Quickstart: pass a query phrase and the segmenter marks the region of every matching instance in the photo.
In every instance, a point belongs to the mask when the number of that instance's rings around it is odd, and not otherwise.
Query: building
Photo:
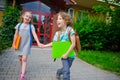
[[[54,34],[57,28],[57,26],[55,22],[56,22],[54,16],[55,18],[55,14],[61,10],[67,11],[69,7],[70,6],[75,5],[75,1],[73,0],[36,0],[38,1],[32,0],[23,0],[25,1],[21,4],[23,11],[31,11],[33,14],[33,23],[35,27],[37,34],[38,37],[40,42],[45,44],[51,42]],[[33,45],[36,45],[36,42],[33,41]]]
[[[0,0],[0,28],[2,24],[2,18],[4,9],[5,3],[5,1],[4,0]]]
[[[87,10],[91,11],[93,6],[98,5],[104,5],[104,3],[97,0],[23,0],[21,4],[22,10],[25,11],[31,11],[33,14],[33,23],[35,27],[37,34],[38,37],[40,42],[45,44],[51,42],[54,34],[57,29],[57,27],[55,19],[55,14],[61,10],[63,10],[69,13],[72,17],[75,22],[77,19],[77,12],[81,10]],[[1,10],[4,10],[4,7],[3,6],[5,2],[4,0],[0,0],[0,6],[1,4],[0,9],[0,17],[1,17],[2,17],[3,13],[2,11],[1,13]],[[33,41],[33,45],[36,45],[36,43],[37,42]],[[1,18],[0,19],[0,23],[1,22]]]

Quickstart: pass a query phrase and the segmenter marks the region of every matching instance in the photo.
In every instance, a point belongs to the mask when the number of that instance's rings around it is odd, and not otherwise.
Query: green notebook
[[[71,42],[69,41],[66,41],[62,42],[52,42],[52,58],[61,58],[63,54],[65,54],[69,48],[71,44]],[[72,50],[69,55],[69,57],[74,56],[74,50]]]

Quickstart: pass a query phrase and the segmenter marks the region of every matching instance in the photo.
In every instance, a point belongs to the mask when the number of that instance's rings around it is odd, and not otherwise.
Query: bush
[[[120,51],[119,48],[120,50],[120,38],[119,34],[120,30],[120,20],[119,16],[120,18],[119,12],[120,14],[120,10],[118,7],[116,10],[111,12],[112,22],[108,25],[106,25],[105,19],[105,15],[102,15],[101,17],[101,12],[99,15],[97,12],[97,15],[91,16],[90,16],[89,12],[88,14],[78,18],[79,19],[75,24],[74,22],[74,27],[78,32],[80,37],[82,49],[98,50],[107,50],[116,51]]]
[[[107,41],[107,42],[104,46],[112,50],[113,51],[120,51],[119,48],[120,50],[120,17],[119,12],[120,14],[120,8],[116,8],[115,10],[111,12],[112,22],[111,23],[106,30],[106,35],[107,39],[106,37]]]
[[[6,8],[4,12],[3,20],[2,21],[3,23],[1,28],[0,29],[0,46],[1,44],[0,49],[1,49],[5,48],[6,44],[8,46],[11,46],[8,44],[13,44],[11,43],[13,38],[14,32],[14,28],[17,23],[18,23],[18,19],[20,15],[20,11],[16,8],[10,7],[11,6],[7,7]]]
[[[81,20],[81,21],[74,24],[75,28],[78,32],[80,35],[79,34],[81,41],[82,49],[90,49],[97,50],[102,49],[102,48],[104,41],[104,35],[103,37],[104,31],[103,33],[105,22],[104,21],[99,19],[99,17],[95,16],[94,17],[86,16]]]
[[[14,8],[10,6],[9,7],[5,7],[7,8],[5,9],[3,18],[2,23],[3,21],[2,28],[3,29],[2,32],[3,34],[0,35],[1,36],[6,39],[6,38],[11,37],[12,37],[14,28],[17,23],[18,23],[18,19],[20,15],[20,11],[16,8]],[[4,31],[6,31],[6,34],[4,34]],[[7,36],[9,37],[6,37]]]

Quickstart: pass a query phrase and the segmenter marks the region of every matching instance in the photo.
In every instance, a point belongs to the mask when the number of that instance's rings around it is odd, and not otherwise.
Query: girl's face
[[[30,22],[32,18],[32,14],[28,12],[27,12],[23,14],[22,19],[23,17],[23,22],[26,23],[30,23]]]
[[[61,15],[58,15],[57,20],[57,24],[58,28],[60,28],[66,26],[65,24],[65,20],[63,19]]]

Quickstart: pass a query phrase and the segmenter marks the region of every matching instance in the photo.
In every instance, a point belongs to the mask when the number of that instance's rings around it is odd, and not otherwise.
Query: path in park
[[[26,80],[57,80],[55,76],[56,72],[57,69],[61,67],[61,63],[60,59],[57,59],[56,62],[53,62],[53,59],[51,57],[51,48],[46,48],[42,49],[34,47],[32,47],[32,53],[28,58],[27,68],[26,73]],[[116,75],[115,74],[108,71],[102,70],[91,65],[77,58],[76,58],[73,63],[72,67],[71,68],[71,80],[120,80],[120,76]],[[17,56],[12,49],[8,49],[2,52],[4,53],[1,55],[0,56],[0,80],[19,80],[19,76],[20,70],[19,62]]]

